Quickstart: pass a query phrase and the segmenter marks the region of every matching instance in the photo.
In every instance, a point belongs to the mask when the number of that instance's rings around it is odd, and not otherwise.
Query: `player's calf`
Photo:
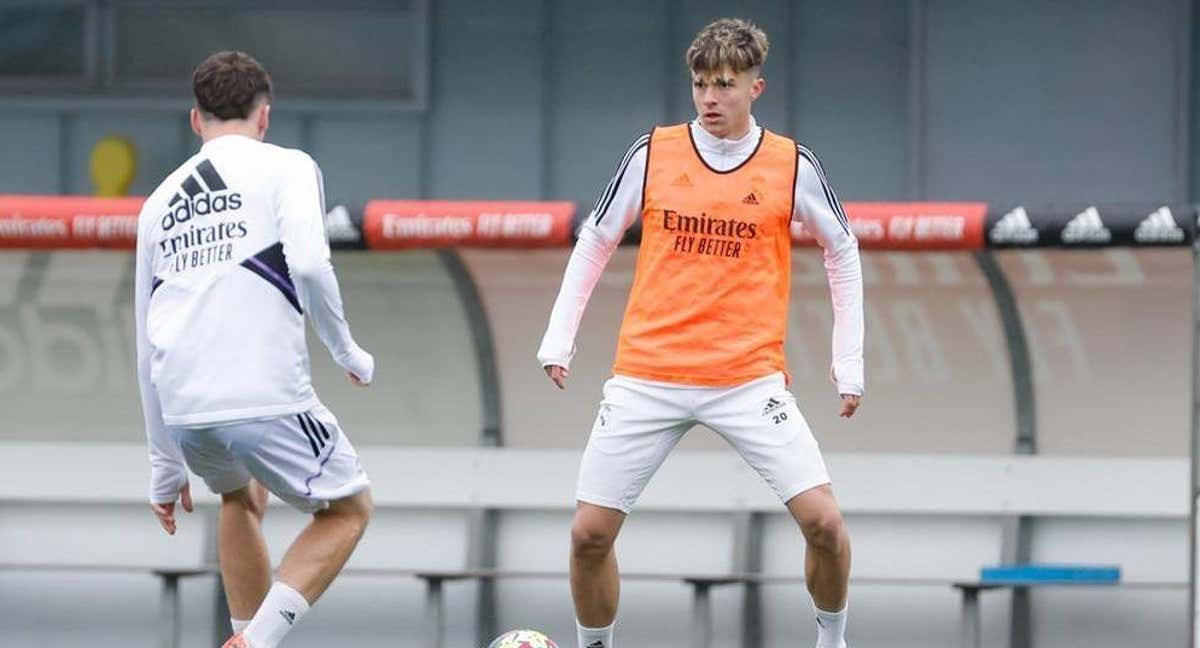
[[[282,639],[302,618],[333,581],[344,565],[364,533],[373,512],[373,501],[369,489],[355,495],[332,502],[326,509],[313,513],[313,519],[291,546],[280,565],[277,578],[243,635],[247,648],[274,648]]]

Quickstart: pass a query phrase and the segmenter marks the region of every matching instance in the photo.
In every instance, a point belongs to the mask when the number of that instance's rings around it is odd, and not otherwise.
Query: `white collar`
[[[725,155],[750,154],[757,146],[762,132],[752,114],[750,120],[750,127],[747,133],[740,138],[735,140],[719,138],[711,134],[700,125],[698,117],[689,124],[693,138],[698,149],[702,151]]]

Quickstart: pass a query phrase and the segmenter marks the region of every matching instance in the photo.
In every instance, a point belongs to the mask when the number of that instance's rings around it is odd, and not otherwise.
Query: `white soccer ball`
[[[522,629],[507,632],[496,638],[489,644],[488,648],[558,648],[556,643],[544,634],[534,630]]]

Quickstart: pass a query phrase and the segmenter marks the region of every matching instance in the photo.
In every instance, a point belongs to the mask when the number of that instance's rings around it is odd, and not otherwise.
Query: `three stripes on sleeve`
[[[593,206],[592,213],[595,217],[595,224],[599,224],[603,219],[609,208],[628,167],[631,160],[639,150],[649,146],[651,134],[645,133],[637,139],[627,152],[618,166],[617,171]]]
[[[826,198],[831,210],[846,233],[851,235],[847,217],[836,195],[829,184],[822,166],[812,151],[803,145],[797,144],[798,156],[809,162],[816,172]]]

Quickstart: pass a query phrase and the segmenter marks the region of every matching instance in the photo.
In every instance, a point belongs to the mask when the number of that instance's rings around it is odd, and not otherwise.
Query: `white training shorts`
[[[172,427],[171,431],[179,441],[189,469],[202,478],[215,494],[227,493],[245,487],[252,477],[286,503],[306,512],[314,512],[326,508],[330,502],[354,495],[368,487],[369,481],[349,438],[344,434],[332,412],[321,404],[311,410],[297,414],[210,427]]]
[[[605,383],[599,411],[582,458],[576,500],[629,513],[647,483],[685,433],[696,424],[704,424],[722,437],[756,470],[784,503],[804,491],[831,482],[817,443],[781,372],[735,386],[714,388],[667,384],[615,376]]]

